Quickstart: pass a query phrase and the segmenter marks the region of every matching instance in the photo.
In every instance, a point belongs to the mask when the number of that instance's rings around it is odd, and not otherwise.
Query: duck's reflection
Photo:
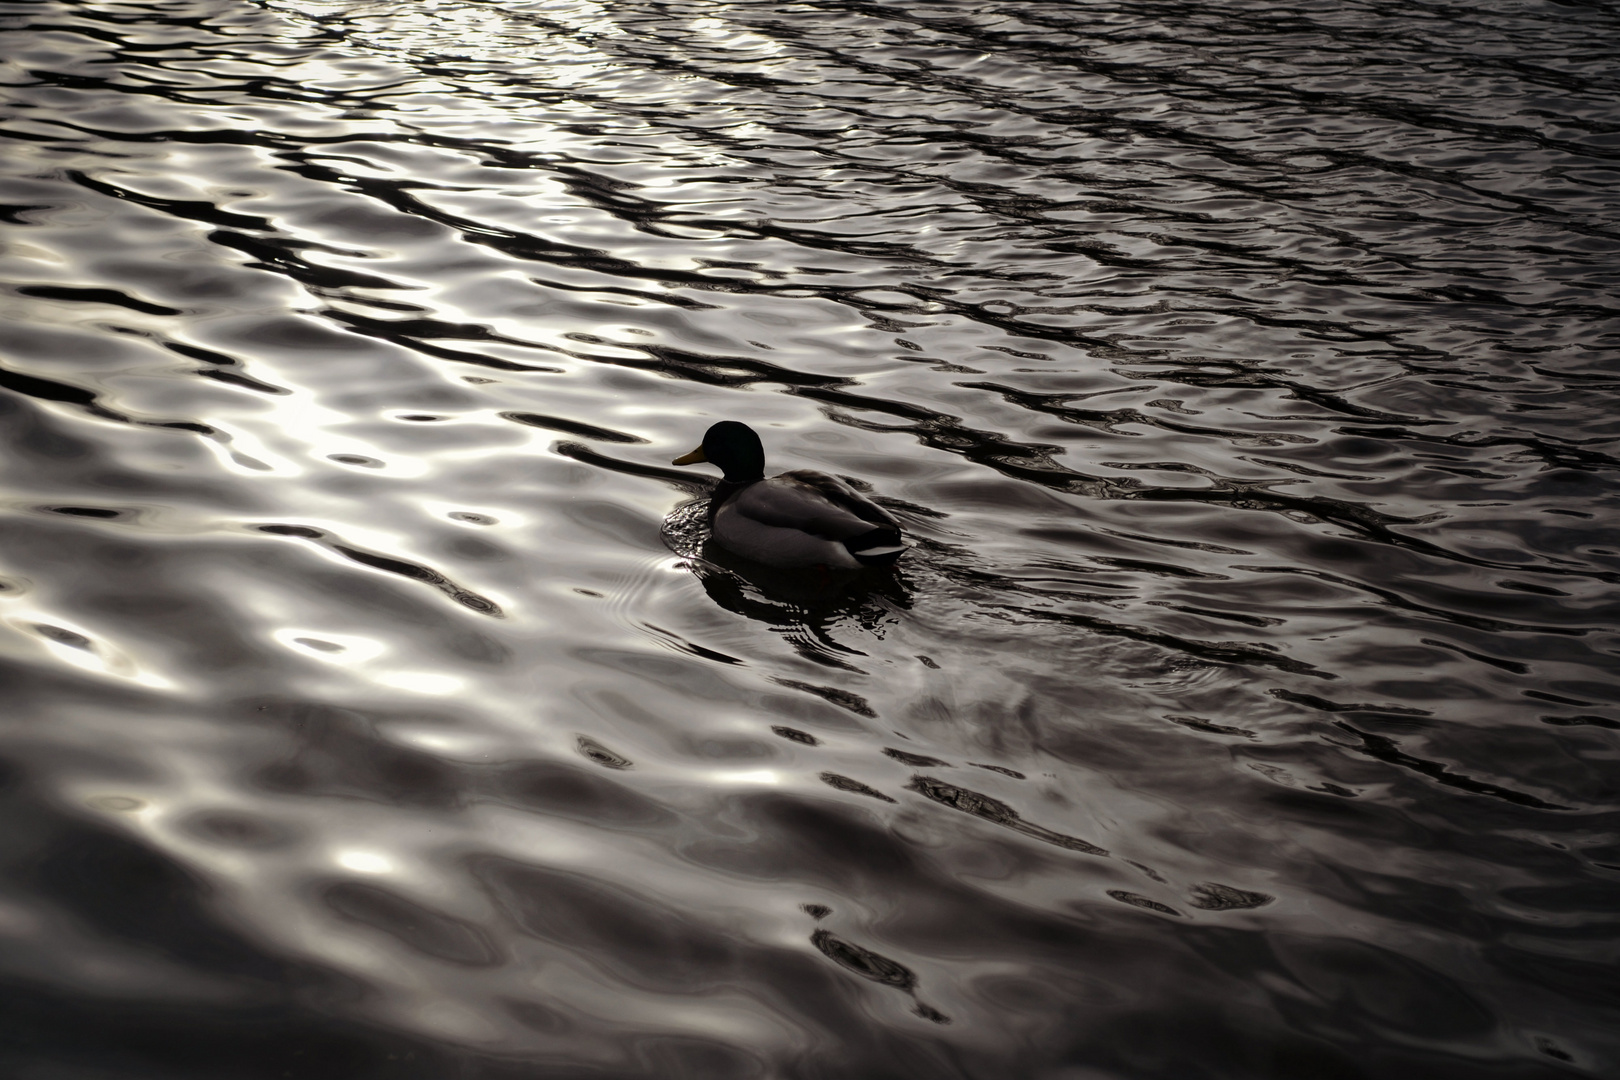
[[[765,566],[723,548],[710,538],[706,520],[707,500],[698,498],[679,507],[664,521],[663,534],[667,546],[684,560],[711,599],[720,607],[770,627],[804,657],[827,666],[856,670],[853,660],[866,654],[859,649],[834,637],[839,629],[880,636],[887,621],[913,605],[913,589],[904,571],[896,568],[830,569],[817,567],[792,569]]]
[[[725,609],[765,624],[782,634],[803,656],[836,666],[851,667],[845,657],[865,655],[859,649],[835,639],[834,633],[843,626],[882,637],[884,625],[899,611],[912,607],[912,590],[903,571],[892,569],[873,570],[781,569],[756,564],[709,541],[703,544],[696,556],[688,556],[688,565],[712,600]]]

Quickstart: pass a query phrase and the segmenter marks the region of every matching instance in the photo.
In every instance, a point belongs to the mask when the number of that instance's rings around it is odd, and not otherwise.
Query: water
[[[3,487],[0,524],[3,1072],[23,1080],[262,1078],[1041,1078],[1045,1080],[1620,1076],[1616,947],[1620,884],[1616,343],[1620,328],[1620,12],[1604,3],[912,3],[48,1],[5,5]],[[668,467],[722,417],[755,425],[776,469],[814,467],[859,481],[902,519],[915,545],[892,578],[769,574],[702,543],[704,471]]]

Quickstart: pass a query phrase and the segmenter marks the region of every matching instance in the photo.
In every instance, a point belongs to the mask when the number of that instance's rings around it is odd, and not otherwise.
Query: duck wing
[[[810,470],[795,470],[749,485],[728,501],[744,516],[774,527],[795,529],[826,539],[842,541],[866,534],[875,529],[898,530],[898,522],[885,511],[831,476]]]

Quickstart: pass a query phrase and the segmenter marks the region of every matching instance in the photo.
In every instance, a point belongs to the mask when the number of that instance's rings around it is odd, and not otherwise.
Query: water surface
[[[1,967],[5,1073],[28,1080],[818,1078],[1465,1080],[1620,1075],[1620,783],[1619,488],[1620,12],[1600,3],[922,3],[48,0],[5,4],[0,503]],[[901,518],[915,545],[893,576],[769,574],[703,544],[704,470],[668,467],[718,418],[755,425],[774,465],[848,476]]]

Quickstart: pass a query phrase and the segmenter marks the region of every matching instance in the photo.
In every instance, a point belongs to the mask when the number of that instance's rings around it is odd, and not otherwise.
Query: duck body
[[[678,466],[706,461],[719,465],[726,474],[711,496],[708,513],[713,539],[729,551],[763,564],[786,568],[823,566],[848,569],[891,566],[906,549],[898,522],[886,511],[832,476],[812,470],[795,470],[765,479],[763,449],[757,434],[743,423],[724,421],[710,427],[700,448],[674,461]]]

